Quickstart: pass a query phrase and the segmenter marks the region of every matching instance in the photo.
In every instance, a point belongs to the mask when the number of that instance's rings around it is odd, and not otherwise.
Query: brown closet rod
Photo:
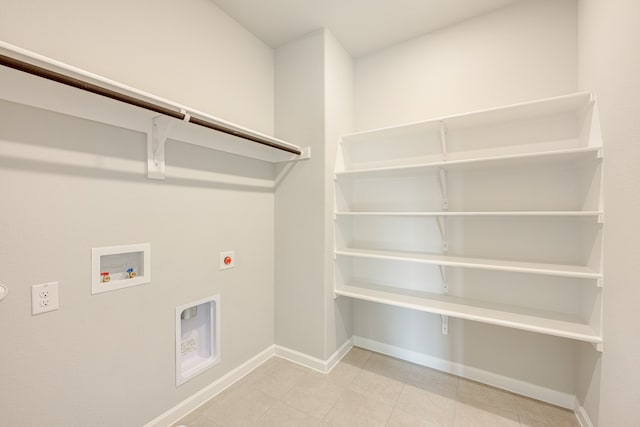
[[[109,89],[78,79],[59,73],[4,55],[0,54],[0,65],[21,71],[102,96],[145,109],[178,119],[185,120],[186,114],[169,108]],[[298,155],[302,154],[300,149],[279,144],[275,142],[265,139],[215,123],[202,119],[194,117],[189,117],[188,122],[213,130],[228,134],[264,145]]]

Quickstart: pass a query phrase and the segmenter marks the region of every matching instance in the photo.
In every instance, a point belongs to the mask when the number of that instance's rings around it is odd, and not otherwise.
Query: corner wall
[[[353,132],[354,120],[354,60],[329,31],[325,31],[325,97],[326,101],[325,110],[325,221],[327,225],[325,230],[326,276],[326,295],[325,299],[327,316],[327,322],[325,360],[329,357],[353,336],[353,311],[351,298],[333,298],[334,280],[334,224],[335,162],[340,139],[343,135]]]
[[[277,166],[278,184],[275,196],[275,332],[275,344],[324,360],[325,307],[324,303],[325,291],[325,160],[324,31],[317,31],[277,49],[275,53],[275,121],[276,136],[286,140],[297,141],[300,146],[311,146],[311,159],[295,163]]]
[[[640,74],[639,26],[640,4],[633,0],[614,0],[608,1],[580,0],[578,4],[579,82],[581,90],[591,90],[597,94],[603,138],[605,145],[604,170],[606,229],[604,244],[604,350],[601,357],[594,357],[587,348],[580,348],[578,372],[578,397],[595,427],[639,425],[638,403],[640,399],[640,346],[638,339],[640,292],[637,280],[640,275],[640,247],[640,229],[637,224],[640,201],[638,190],[640,186],[640,170],[637,163],[640,158],[640,85],[638,78]]]
[[[457,113],[487,108],[572,92],[576,90],[577,43],[576,38],[576,4],[574,0],[525,0],[501,9],[428,34],[357,59],[355,66],[355,128],[359,131]]]
[[[357,59],[355,67],[355,120],[357,131],[536,99],[575,92],[577,88],[577,63],[576,2],[572,0],[527,0]],[[354,304],[354,335],[370,342],[393,346],[416,354],[441,366],[446,366],[451,362],[561,393],[567,396],[575,395],[575,342],[568,340],[450,318],[449,336],[442,336],[439,316],[356,300]]]
[[[296,140],[301,146],[311,146],[311,159],[294,164],[278,166],[278,184],[276,192],[276,231],[275,328],[276,344],[319,360],[325,361],[352,336],[352,310],[350,301],[333,301],[333,182],[335,158],[339,137],[353,129],[353,60],[328,30],[319,30],[276,49],[276,134],[279,138]]]

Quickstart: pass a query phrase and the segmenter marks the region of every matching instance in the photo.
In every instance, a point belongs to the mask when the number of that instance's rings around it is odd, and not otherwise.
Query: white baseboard
[[[504,376],[487,371],[427,355],[354,335],[352,343],[356,346],[438,370],[450,373],[468,379],[486,384],[558,406],[573,410],[575,409],[576,397],[572,394],[561,392]]]
[[[169,426],[182,418],[241,379],[263,363],[273,357],[275,353],[274,346],[270,346],[252,358],[194,394],[149,422],[142,427],[165,427]]]
[[[348,339],[328,360],[322,360],[297,351],[279,345],[275,345],[275,355],[282,358],[322,373],[329,373],[331,370],[353,346],[353,339]]]
[[[273,345],[264,350],[260,353],[214,382],[186,399],[146,424],[142,427],[166,427],[176,422],[196,409],[206,402],[226,389],[272,357],[277,356],[320,372],[327,373],[346,355],[353,345],[353,340],[351,339],[346,342],[326,361],[281,346]]]
[[[276,345],[270,346],[254,357],[146,424],[142,427],[166,427],[182,418],[245,376],[272,357],[277,356],[322,373],[329,373],[354,345],[424,366],[456,375],[569,409],[574,411],[582,427],[593,427],[591,420],[583,407],[579,405],[575,396],[567,393],[561,392],[475,368],[361,337],[354,336],[340,347],[330,358],[325,361],[288,348]]]
[[[578,401],[576,399],[575,413],[581,426],[582,427],[594,427],[594,426],[589,416],[584,407],[580,405]]]
[[[352,348],[354,344],[353,343],[353,337],[352,337],[344,343],[341,347],[336,350],[332,356],[328,359],[326,373],[329,373]]]

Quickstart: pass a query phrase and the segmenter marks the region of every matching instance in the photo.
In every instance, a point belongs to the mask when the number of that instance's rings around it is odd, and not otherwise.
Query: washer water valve
[[[108,272],[102,272],[101,274],[102,280],[100,280],[104,283],[105,283],[109,282],[111,278],[110,277],[110,273]]]
[[[131,278],[135,278],[137,274],[136,273],[133,268],[129,268],[128,270],[127,268],[128,277]]]

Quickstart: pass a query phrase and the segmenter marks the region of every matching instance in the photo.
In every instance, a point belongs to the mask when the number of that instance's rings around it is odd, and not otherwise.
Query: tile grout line
[[[354,377],[348,384],[343,387],[343,394],[346,394],[346,392],[350,391],[349,386],[361,375],[363,370],[361,366],[355,367],[358,369],[358,374],[354,376]],[[329,415],[336,407],[338,404],[340,399],[337,399],[330,408],[322,419],[324,423],[329,424],[328,420],[326,419]],[[339,363],[343,362],[341,360]],[[368,359],[370,356],[366,358]],[[363,364],[362,366],[364,366],[364,362]]]
[[[392,416],[397,408],[398,403],[401,396],[404,390],[407,385],[407,378],[405,378],[405,379],[399,393],[398,394],[393,405],[390,413],[385,423],[385,426],[388,426]]]

